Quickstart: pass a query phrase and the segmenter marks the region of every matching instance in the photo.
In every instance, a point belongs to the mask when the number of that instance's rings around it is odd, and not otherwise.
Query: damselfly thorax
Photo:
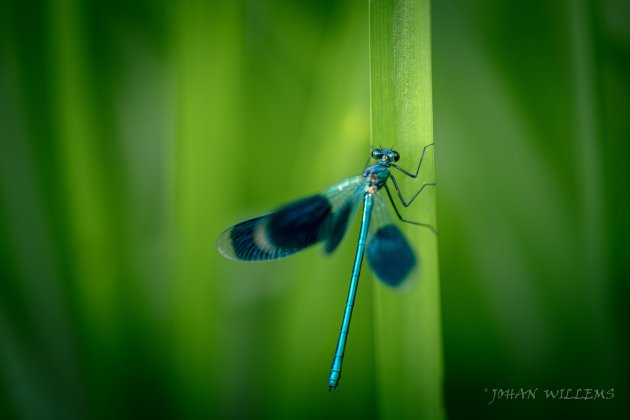
[[[363,176],[366,180],[366,185],[365,192],[370,194],[374,194],[384,186],[386,182],[390,175],[390,172],[386,165],[380,164],[368,167],[364,172]]]

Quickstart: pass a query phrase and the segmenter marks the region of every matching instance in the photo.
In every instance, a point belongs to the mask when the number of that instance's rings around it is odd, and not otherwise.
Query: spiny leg
[[[387,185],[385,184],[384,186],[390,201],[398,218],[403,222],[409,223],[415,225],[425,227],[429,229],[435,234],[437,235],[437,232],[435,228],[431,225],[426,223],[416,222],[403,218],[396,206],[390,191]]]
[[[425,154],[427,148],[434,145],[434,143],[431,143],[431,144],[424,146],[415,174],[413,174],[409,172],[395,164],[391,163],[389,165],[399,170],[408,176],[415,178],[417,177],[421,167]]]
[[[435,182],[427,183],[423,183],[419,190],[416,193],[408,202],[405,201],[400,190],[397,182],[394,176],[390,172],[390,178],[391,178],[398,195],[400,200],[404,207],[408,207],[415,199],[424,189],[427,186],[435,186],[436,184]]]

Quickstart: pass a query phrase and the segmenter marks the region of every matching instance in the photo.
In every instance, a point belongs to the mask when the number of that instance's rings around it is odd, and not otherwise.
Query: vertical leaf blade
[[[377,365],[380,414],[382,418],[443,418],[442,391],[442,348],[438,268],[437,237],[427,229],[402,226],[419,255],[419,265],[411,289],[399,294],[383,286],[375,287]],[[415,169],[423,147],[433,142],[431,82],[430,13],[429,0],[375,0],[370,2],[370,52],[371,128],[372,140],[375,145],[392,146],[401,154],[400,165],[408,170]],[[435,190],[427,188],[413,205],[406,209],[398,204],[405,218],[435,225]],[[433,149],[428,148],[419,178],[413,179],[394,173],[400,181],[403,197],[409,198],[426,182],[434,181]]]

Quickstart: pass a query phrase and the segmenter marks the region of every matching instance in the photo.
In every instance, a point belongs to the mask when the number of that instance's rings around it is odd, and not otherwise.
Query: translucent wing
[[[272,260],[286,257],[316,243],[325,241],[325,252],[332,252],[339,244],[347,228],[351,216],[355,213],[361,198],[365,179],[361,176],[356,176],[345,180],[322,193],[293,202],[269,214],[244,221],[233,226],[222,233],[218,239],[217,246],[220,253],[227,258],[248,261]]]
[[[347,229],[349,222],[355,214],[363,198],[366,182],[365,178],[361,175],[345,179],[342,183],[340,183],[330,188],[325,192],[325,196],[328,197],[333,209],[332,214],[333,214],[327,231],[325,249],[326,253],[332,253],[340,243]]]
[[[386,284],[393,287],[398,287],[403,284],[416,265],[417,260],[413,250],[398,227],[394,223],[389,213],[389,205],[379,191],[375,196],[372,218],[366,251],[369,265],[378,278]]]

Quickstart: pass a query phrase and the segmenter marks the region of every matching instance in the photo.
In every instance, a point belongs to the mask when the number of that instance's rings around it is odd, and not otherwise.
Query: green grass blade
[[[227,292],[223,288],[231,283],[217,273],[216,263],[221,258],[215,250],[214,240],[224,227],[221,222],[225,217],[220,210],[231,200],[230,185],[220,174],[228,173],[228,161],[224,157],[242,154],[237,118],[240,114],[241,56],[242,50],[240,4],[227,1],[215,2],[184,2],[178,5],[173,27],[176,41],[174,45],[177,108],[172,166],[173,186],[173,202],[171,225],[174,246],[173,287],[173,332],[175,339],[176,376],[181,408],[190,417],[194,413],[224,410],[226,398],[218,397],[229,395],[233,386],[233,367],[237,362],[234,356],[221,344],[232,339],[226,322],[218,321],[228,319],[223,297]],[[230,176],[231,183],[238,183],[238,176]],[[214,211],[222,217],[211,217]],[[194,392],[187,388],[193,383]]]
[[[414,275],[411,290],[401,293],[380,286],[375,289],[378,392],[381,418],[444,418],[442,403],[442,354],[437,245],[437,237],[427,229],[404,226],[405,232],[419,255],[420,268]],[[432,118],[429,0],[376,0],[370,2],[371,130],[374,145],[393,146],[401,155],[400,166],[411,170],[417,162],[423,146],[432,142]],[[411,207],[403,211],[406,218],[436,225],[435,214],[435,191],[428,187]],[[405,176],[398,176],[404,196],[410,197],[424,182],[434,181],[433,151],[429,148],[419,179],[404,180]]]

